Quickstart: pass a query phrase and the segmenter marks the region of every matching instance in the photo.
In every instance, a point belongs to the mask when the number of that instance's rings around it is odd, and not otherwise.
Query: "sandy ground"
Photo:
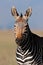
[[[17,46],[14,40],[14,32],[15,31],[11,30],[7,31],[9,30],[5,31],[0,30],[0,65],[17,65],[16,60],[15,53],[16,55],[16,48]],[[43,36],[43,32],[41,31],[32,31],[35,33],[41,36]]]

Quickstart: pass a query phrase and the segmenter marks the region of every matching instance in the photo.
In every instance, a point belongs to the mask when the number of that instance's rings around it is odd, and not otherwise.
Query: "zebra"
[[[13,6],[11,9],[11,13],[13,17],[14,15],[15,21],[14,28],[15,40],[17,44],[16,57],[16,58],[18,65],[43,65],[43,37],[41,37],[31,32],[30,28],[29,27],[28,20],[32,13],[32,8],[30,7],[27,9],[24,15],[21,13],[21,15],[18,14],[17,9]]]

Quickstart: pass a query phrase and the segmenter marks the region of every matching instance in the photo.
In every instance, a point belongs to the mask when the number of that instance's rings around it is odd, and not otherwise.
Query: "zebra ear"
[[[19,15],[16,8],[14,6],[11,8],[11,12],[12,16],[13,16],[17,19]]]
[[[32,12],[32,8],[30,6],[26,11],[25,15],[24,16],[25,19],[27,19],[31,16]]]

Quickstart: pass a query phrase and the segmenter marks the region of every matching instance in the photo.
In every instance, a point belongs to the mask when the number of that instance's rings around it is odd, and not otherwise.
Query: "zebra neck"
[[[26,52],[27,50],[31,51],[34,45],[33,45],[31,41],[32,41],[32,37],[31,34],[29,34],[27,40],[23,42],[21,46],[20,45],[20,50],[21,48],[22,52]]]

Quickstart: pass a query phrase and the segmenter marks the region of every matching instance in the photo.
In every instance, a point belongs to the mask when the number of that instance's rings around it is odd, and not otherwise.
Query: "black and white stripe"
[[[23,41],[21,46],[18,46],[16,54],[16,59],[19,65],[41,65],[42,63],[42,55],[41,46],[40,45],[42,44],[39,43],[40,41],[38,36],[34,34],[29,30],[28,38],[25,40],[27,41]]]

